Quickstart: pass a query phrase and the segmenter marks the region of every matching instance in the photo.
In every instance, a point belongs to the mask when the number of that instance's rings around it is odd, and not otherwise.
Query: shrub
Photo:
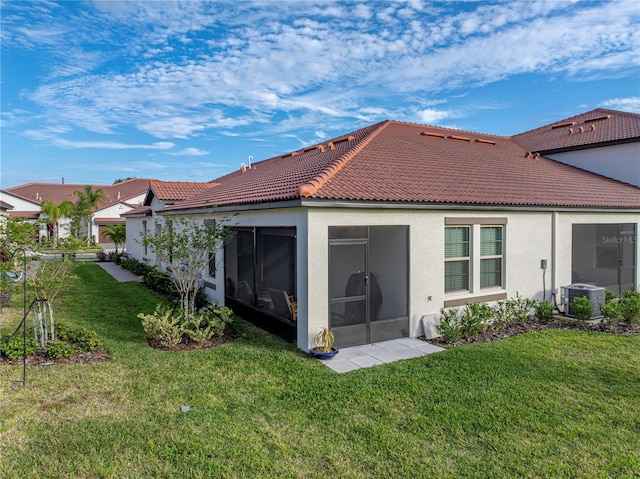
[[[16,335],[4,338],[0,341],[0,356],[4,357],[10,360],[15,360],[22,357],[24,352],[23,339],[23,334],[16,334]],[[36,354],[38,344],[33,337],[27,335],[26,342],[26,355],[29,356]]]
[[[134,258],[129,256],[125,257],[123,254],[120,259],[120,266],[129,271],[133,274],[137,276],[142,276],[149,271],[153,270],[154,268],[146,264],[141,262]]]
[[[180,296],[179,292],[167,273],[165,273],[154,268],[151,268],[144,273],[144,282],[147,287],[167,298],[171,300],[177,300]]]
[[[461,334],[470,337],[474,336],[485,330],[487,323],[492,319],[492,310],[490,306],[485,303],[471,303],[466,305],[466,306],[460,317]]]
[[[576,297],[572,300],[571,305],[574,315],[578,320],[585,321],[590,319],[592,314],[593,303],[590,299],[585,296],[580,297]]]
[[[640,322],[640,292],[630,290],[625,293],[620,300],[620,309],[623,322],[624,321],[630,325],[635,326]]]
[[[505,300],[500,300],[493,308],[493,320],[492,324],[497,327],[501,327],[509,325],[511,323],[513,316],[511,309],[512,303]]]
[[[149,338],[157,342],[159,346],[171,349],[175,349],[182,341],[185,331],[183,313],[180,311],[174,311],[169,307],[159,304],[156,308],[153,314],[147,314],[139,313],[138,316],[142,321],[142,325]]]
[[[63,323],[56,323],[56,336],[58,340],[70,343],[80,352],[94,351],[96,349],[102,346],[96,332],[77,327],[71,327]]]
[[[536,315],[538,319],[545,322],[551,320],[553,316],[554,309],[554,305],[545,300],[541,301],[537,301],[535,307],[536,311]]]
[[[608,289],[605,289],[605,303],[607,303],[617,298],[616,294],[612,291]]]
[[[70,359],[76,354],[76,350],[73,346],[68,343],[64,341],[56,340],[48,344],[44,349],[44,356],[50,359],[58,359],[63,358]]]
[[[493,316],[493,324],[500,326],[506,326],[514,322],[521,325],[525,323],[531,314],[531,310],[537,304],[534,300],[527,298],[518,297],[500,301],[499,301],[492,310]]]
[[[614,299],[615,300],[606,301],[605,304],[600,306],[600,313],[612,324],[618,324],[622,319],[622,313],[620,305],[620,300]]]
[[[529,298],[519,297],[515,297],[517,298],[512,298],[506,301],[512,303],[513,320],[518,324],[523,325],[531,315],[531,311],[535,304],[535,300]]]
[[[451,343],[455,342],[460,339],[461,329],[460,319],[458,313],[458,309],[454,309],[446,310],[441,307],[440,314],[440,323],[436,326],[444,342]]]
[[[185,321],[184,328],[185,335],[192,341],[198,344],[199,348],[205,346],[207,342],[216,337],[222,337],[226,326],[226,323],[216,315],[214,311],[207,308],[195,312]]]
[[[209,310],[226,324],[233,324],[233,311],[229,308],[225,306],[219,306],[217,302],[215,301],[205,307]]]

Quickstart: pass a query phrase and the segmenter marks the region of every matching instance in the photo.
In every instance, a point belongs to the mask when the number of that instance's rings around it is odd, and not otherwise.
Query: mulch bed
[[[64,358],[54,359],[47,358],[42,355],[35,355],[27,357],[26,366],[47,366],[55,364],[84,364],[100,362],[107,362],[111,360],[108,350],[102,349],[97,349],[97,350],[81,353],[69,359]],[[0,365],[23,365],[22,358],[13,360],[4,359],[0,360]]]
[[[53,359],[47,358],[41,355],[34,355],[27,358],[27,366],[47,366],[57,364],[85,364],[99,362],[107,362],[111,360],[108,350],[101,349],[79,354],[70,359],[63,358],[57,359]],[[174,348],[167,348],[160,345],[155,340],[148,340],[148,343],[152,348],[167,351],[183,351],[199,349],[206,349],[220,345],[231,341],[238,336],[234,331],[227,328],[222,336],[213,339],[201,345],[195,342],[183,343]],[[14,360],[0,359],[0,365],[18,365],[22,366],[22,358]]]
[[[604,322],[584,322],[569,318],[558,316],[547,322],[542,322],[536,318],[530,318],[523,324],[511,324],[507,326],[495,329],[490,327],[484,332],[472,337],[466,337],[454,343],[448,343],[439,338],[428,339],[428,342],[440,346],[451,346],[481,342],[488,342],[507,338],[529,332],[551,329],[575,330],[599,332],[624,335],[631,334],[640,334],[640,325],[632,327],[625,324],[614,325]]]

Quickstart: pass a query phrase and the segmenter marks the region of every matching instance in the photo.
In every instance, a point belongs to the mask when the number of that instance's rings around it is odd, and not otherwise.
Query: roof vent
[[[611,115],[604,115],[606,116],[602,116],[590,119],[584,120],[584,123],[590,123],[598,121],[606,120],[611,118]]]
[[[484,139],[475,139],[474,141],[477,143],[491,145],[495,145],[496,143],[495,141]]]
[[[450,135],[446,137],[449,139],[451,139],[463,141],[467,141],[467,142],[471,141],[471,139],[467,137],[460,136],[454,135]]]
[[[531,152],[527,151],[524,154],[524,158],[529,158],[531,156]]]
[[[329,150],[334,150],[335,148],[335,147],[334,143],[330,141],[330,142],[327,143],[327,148],[328,146]]]
[[[596,130],[596,126],[595,124],[591,124],[590,127],[591,131],[595,131]]]
[[[568,123],[564,123],[552,126],[551,129],[556,129],[568,127],[572,126],[576,124],[576,122],[566,122]]]
[[[422,136],[426,136],[440,138],[445,138],[445,135],[440,133],[427,131],[424,131],[419,134]]]
[[[294,151],[292,152],[291,152],[281,156],[281,158],[285,158],[295,156],[296,156],[300,153],[298,151]]]
[[[303,152],[307,152],[315,150],[319,150],[320,152],[324,152],[325,150],[325,149],[324,145],[320,144],[319,145],[315,145],[304,149]]]
[[[348,141],[352,141],[356,139],[355,138],[353,135],[350,135],[345,137],[339,138],[335,140],[334,141],[335,144]]]
[[[532,157],[535,161],[536,160],[540,157],[540,153],[539,152],[535,152]]]
[[[248,163],[248,165],[244,164],[246,163],[241,163],[241,170],[243,173],[248,169],[252,169],[251,161],[253,160],[253,156],[249,155],[247,159]]]
[[[573,134],[574,133],[574,129],[573,128],[569,128],[568,132],[569,134]]]
[[[582,126],[579,127],[579,132],[582,133],[584,132],[584,127]]]

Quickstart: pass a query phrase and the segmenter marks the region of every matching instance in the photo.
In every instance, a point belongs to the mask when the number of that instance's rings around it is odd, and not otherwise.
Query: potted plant
[[[340,351],[333,347],[335,337],[333,331],[328,328],[321,328],[316,334],[314,338],[314,346],[311,350],[312,356],[319,359],[329,359],[335,356]]]

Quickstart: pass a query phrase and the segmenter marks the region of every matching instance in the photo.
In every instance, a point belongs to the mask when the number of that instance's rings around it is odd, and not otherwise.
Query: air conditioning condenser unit
[[[561,288],[561,301],[564,307],[565,314],[569,316],[576,316],[571,305],[573,299],[577,297],[586,297],[593,302],[592,312],[590,319],[595,319],[601,317],[600,308],[605,302],[605,288],[589,284],[576,283]]]

